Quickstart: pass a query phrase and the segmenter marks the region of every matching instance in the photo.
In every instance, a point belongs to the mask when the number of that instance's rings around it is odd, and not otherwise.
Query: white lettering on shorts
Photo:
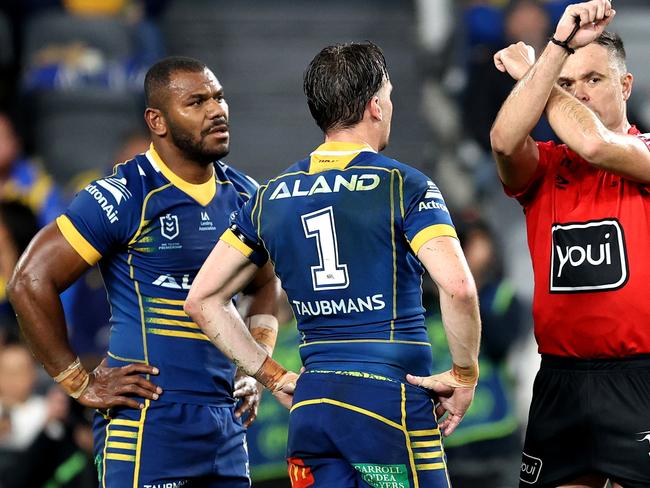
[[[536,483],[540,475],[543,463],[541,459],[529,455],[524,452],[522,454],[522,458],[520,474],[520,480],[525,483],[530,484]]]

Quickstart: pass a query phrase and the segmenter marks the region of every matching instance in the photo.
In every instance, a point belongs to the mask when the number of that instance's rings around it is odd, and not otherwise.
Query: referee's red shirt
[[[538,169],[528,186],[519,193],[506,192],[522,204],[526,215],[528,243],[534,269],[535,287],[533,306],[536,339],[541,353],[582,358],[622,357],[650,352],[650,186],[637,183],[592,166],[565,145],[537,143],[540,152]],[[628,133],[638,136],[650,148],[650,138],[632,127]]]

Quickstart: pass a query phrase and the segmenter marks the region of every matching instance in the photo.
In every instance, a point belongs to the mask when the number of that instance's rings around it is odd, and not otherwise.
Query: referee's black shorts
[[[520,474],[520,487],[555,487],[588,473],[601,473],[626,488],[650,487],[650,355],[636,356],[620,359],[604,359],[586,360],[545,355],[535,380]]]

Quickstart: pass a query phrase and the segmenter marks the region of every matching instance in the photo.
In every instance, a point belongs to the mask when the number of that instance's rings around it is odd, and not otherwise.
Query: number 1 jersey
[[[406,373],[431,374],[431,350],[424,325],[421,287],[423,268],[416,255],[420,247],[430,239],[439,236],[457,236],[440,190],[428,177],[413,168],[378,154],[366,145],[329,142],[322,145],[308,158],[299,162],[260,188],[235,217],[231,228],[221,237],[259,265],[271,259],[286,291],[301,333],[300,353],[304,364],[310,370],[361,372],[402,379]]]

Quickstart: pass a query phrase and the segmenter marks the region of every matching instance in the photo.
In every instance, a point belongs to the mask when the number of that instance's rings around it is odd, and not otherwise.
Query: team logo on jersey
[[[98,185],[109,191],[114,198],[118,205],[120,204],[123,199],[126,200],[132,196],[131,192],[129,190],[126,186],[127,181],[126,178],[119,178],[110,177],[102,179],[96,181],[97,185]]]
[[[543,463],[541,459],[529,455],[524,452],[522,454],[522,459],[520,471],[520,480],[525,483],[530,484],[536,483],[539,477],[542,467]]]
[[[642,438],[636,440],[639,442],[641,442],[648,441],[650,445],[650,431],[646,431],[644,432],[640,432],[636,434]],[[650,456],[650,451],[649,453],[648,455]],[[650,446],[649,445],[649,450],[650,450]]]
[[[564,293],[614,290],[623,287],[629,277],[624,234],[620,223],[615,218],[606,220],[567,224],[556,224],[552,226],[552,236],[550,293]]]
[[[167,214],[164,216],[160,217],[161,229],[161,235],[169,240],[172,240],[179,235],[179,223],[177,215]]]

